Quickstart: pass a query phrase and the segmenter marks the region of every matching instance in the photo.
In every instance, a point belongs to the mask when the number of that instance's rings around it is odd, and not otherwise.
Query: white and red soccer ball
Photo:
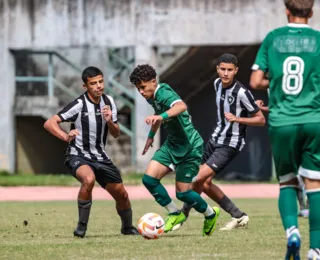
[[[164,225],[165,223],[163,219],[159,214],[155,213],[148,213],[143,216],[140,219],[138,223],[138,230],[141,235],[142,236],[147,239],[156,239],[160,237],[164,232]]]

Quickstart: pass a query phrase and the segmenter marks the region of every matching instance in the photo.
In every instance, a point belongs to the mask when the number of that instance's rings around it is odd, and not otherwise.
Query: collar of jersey
[[[154,93],[154,99],[155,99],[157,91],[158,91],[161,86],[159,85],[161,84],[158,84],[156,89]]]
[[[289,23],[288,26],[290,27],[303,28],[307,28],[310,26],[307,24],[303,24],[293,23]]]
[[[235,86],[236,82],[235,78],[233,81],[228,87],[224,88],[222,86],[222,89],[229,89]],[[221,82],[221,84],[222,84],[222,83]]]
[[[89,98],[87,91],[84,93],[87,100],[91,103],[95,105],[99,105],[95,103]],[[100,96],[100,100],[101,102],[101,98]]]

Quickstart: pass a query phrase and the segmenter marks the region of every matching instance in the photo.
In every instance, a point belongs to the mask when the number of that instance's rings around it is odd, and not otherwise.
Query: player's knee
[[[204,185],[207,177],[205,176],[203,176],[199,174],[193,179],[193,184],[198,185]]]
[[[87,175],[89,176],[85,176],[82,180],[82,185],[85,189],[90,190],[92,190],[94,186],[95,182],[95,176],[93,175]]]
[[[124,188],[120,193],[121,200],[126,201],[130,198],[129,197],[127,192]]]
[[[155,188],[158,184],[159,186],[160,180],[152,177],[148,175],[144,174],[143,179],[142,177],[142,182],[147,189],[149,190]]]

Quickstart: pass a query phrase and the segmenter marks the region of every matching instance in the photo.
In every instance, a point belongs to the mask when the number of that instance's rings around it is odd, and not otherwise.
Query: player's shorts
[[[192,149],[182,158],[175,158],[175,156],[168,147],[165,142],[161,147],[161,148],[157,150],[152,158],[152,160],[159,162],[159,163],[168,167],[176,172],[176,182],[191,183],[193,178],[197,175],[200,167],[203,150],[203,146],[202,144]],[[174,164],[177,160],[179,163]]]
[[[277,177],[280,183],[286,182],[294,178],[297,174],[310,179],[320,179],[320,123],[309,123],[308,124],[290,125],[289,126],[273,127],[269,126],[269,135],[271,143]]]
[[[217,174],[223,170],[236,156],[239,152],[237,149],[226,145],[223,145],[215,143],[211,138],[207,143],[205,149],[202,159],[202,164],[206,164]]]
[[[76,156],[67,156],[66,161],[65,159],[65,164],[67,168],[74,177],[76,178],[76,172],[79,167],[83,165],[88,165],[93,171],[95,175],[96,179],[96,180],[100,185],[102,188],[106,188],[107,183],[122,183],[122,178],[118,169],[112,162],[111,160],[99,161],[95,161],[87,158]]]

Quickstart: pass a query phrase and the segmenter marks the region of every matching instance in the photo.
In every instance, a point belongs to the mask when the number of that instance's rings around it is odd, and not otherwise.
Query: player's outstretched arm
[[[71,130],[68,134],[66,133],[60,128],[59,123],[63,122],[62,121],[61,119],[58,115],[54,115],[44,123],[44,128],[50,133],[58,138],[63,141],[68,142],[72,141],[78,134],[79,136],[79,131],[76,129]]]
[[[265,124],[265,118],[260,109],[258,112],[252,114],[252,117],[245,118],[243,117],[237,117],[231,113],[226,112],[225,114],[225,118],[230,122],[236,122],[242,124],[253,126],[264,126]]]
[[[261,70],[256,70],[252,72],[250,79],[250,85],[253,89],[264,90],[268,89],[269,87],[269,80],[265,78],[265,73]]]
[[[171,117],[175,117],[187,110],[187,106],[186,105],[183,101],[178,101],[172,105],[172,107],[165,112],[160,115],[158,115],[148,116],[145,120],[145,122],[149,125],[154,125],[158,122],[160,122],[160,123],[165,119],[167,119]]]
[[[157,122],[156,124],[151,126],[150,132],[149,132],[147,140],[144,148],[142,154],[143,155],[147,152],[150,147],[152,147],[154,139],[154,137],[161,124],[161,122]]]

